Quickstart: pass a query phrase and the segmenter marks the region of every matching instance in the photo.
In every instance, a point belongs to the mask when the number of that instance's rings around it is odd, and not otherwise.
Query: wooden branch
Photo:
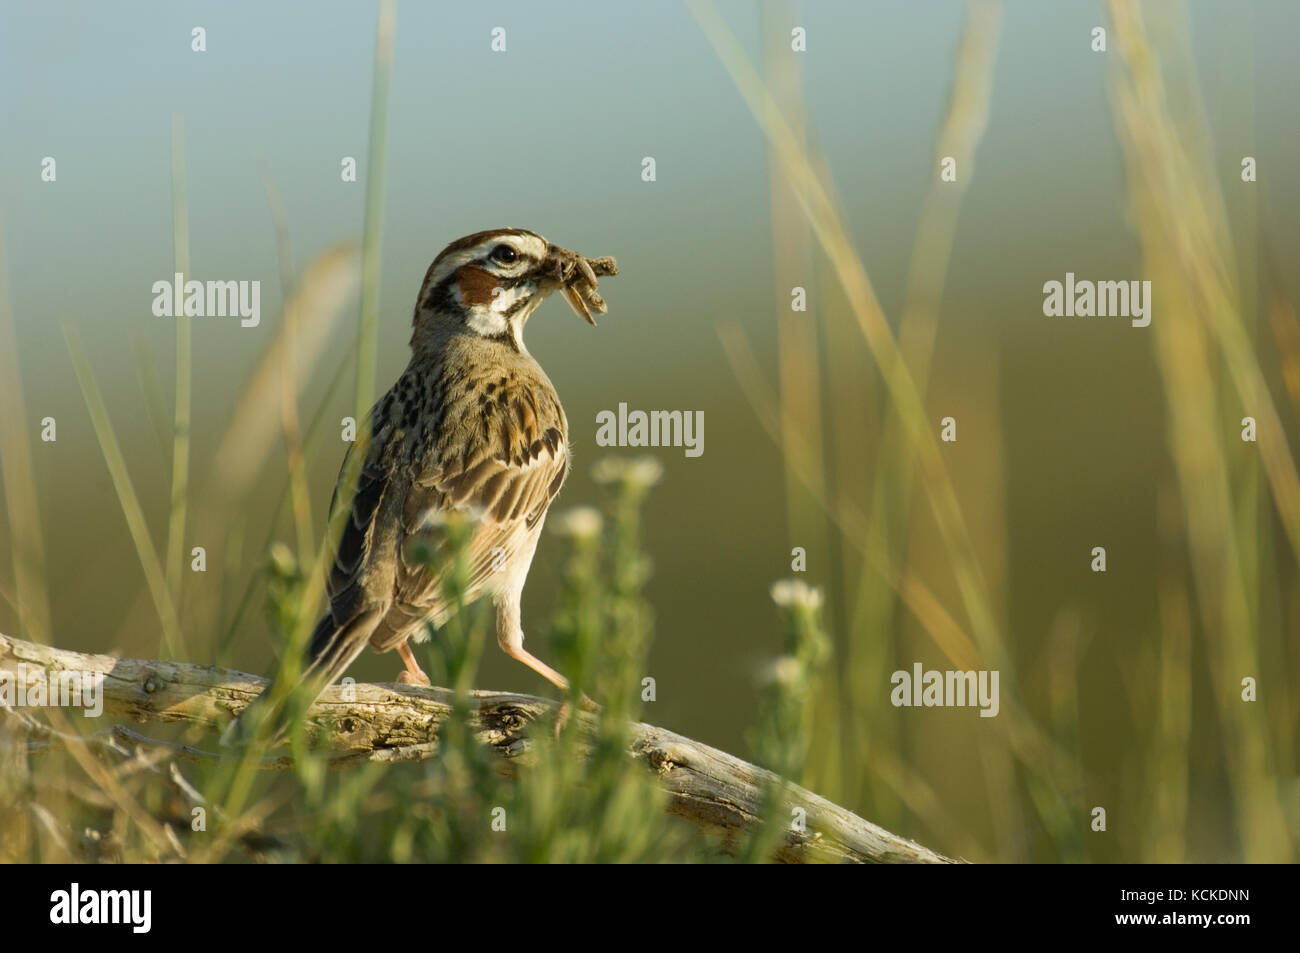
[[[43,646],[0,634],[0,677],[25,665],[25,678],[48,678],[47,672],[102,673],[103,711],[135,720],[194,723],[220,729],[267,686],[267,679],[237,671],[185,663],[86,654]],[[349,688],[353,700],[345,700],[343,686],[330,688],[308,714],[309,724],[336,754],[330,763],[341,767],[361,761],[393,762],[429,758],[436,752],[438,729],[450,713],[454,695],[449,689],[395,685],[358,684]],[[714,748],[651,725],[635,723],[629,753],[652,772],[669,795],[669,810],[708,830],[734,835],[757,828],[765,792],[775,778],[770,772]],[[788,786],[784,817],[796,806],[805,809],[807,833],[788,832],[777,859],[792,862],[950,863],[954,862],[910,840],[898,836],[799,786]],[[511,763],[527,760],[529,725],[556,712],[556,702],[528,695],[475,690],[472,694],[472,721],[477,737]],[[221,758],[227,755],[151,739],[118,725],[113,735],[130,744],[166,750],[177,758],[194,761]],[[593,738],[597,715],[579,711],[573,716],[585,739]],[[267,757],[264,768],[289,767],[288,757]]]

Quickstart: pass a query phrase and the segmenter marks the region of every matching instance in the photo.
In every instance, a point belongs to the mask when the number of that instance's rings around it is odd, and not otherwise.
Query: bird
[[[430,685],[411,648],[444,623],[454,609],[445,599],[443,585],[448,566],[431,560],[418,544],[452,516],[464,519],[469,527],[463,555],[469,573],[464,603],[489,595],[495,607],[497,640],[502,650],[568,694],[569,680],[525,648],[520,599],[547,512],[567,478],[571,457],[568,422],[554,385],[523,343],[524,324],[555,290],[590,324],[607,306],[596,290],[598,277],[618,273],[613,258],[587,259],[524,228],[510,227],[475,232],[448,244],[429,266],[415,303],[409,365],[369,412],[369,440],[354,442],[344,460],[330,512],[343,502],[351,453],[365,453],[326,582],[327,608],[313,630],[296,687],[309,703],[341,676],[367,645],[379,652],[396,651],[404,666],[396,681],[410,685]],[[259,708],[275,707],[268,689],[233,722],[222,740],[238,736]],[[265,713],[271,735],[283,738],[287,707],[281,702],[278,711]]]

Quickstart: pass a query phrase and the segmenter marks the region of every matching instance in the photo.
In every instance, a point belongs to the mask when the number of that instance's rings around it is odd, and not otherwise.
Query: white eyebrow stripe
[[[432,276],[431,281],[432,286],[438,285],[466,264],[484,264],[490,261],[491,251],[501,244],[506,244],[515,249],[526,262],[519,262],[521,272],[530,266],[536,266],[545,260],[548,244],[545,240],[531,235],[503,235],[490,239],[486,239],[477,245],[450,254],[441,261],[437,270]]]
[[[501,236],[500,240],[491,243],[489,250],[497,244],[504,243],[509,245],[522,255],[531,259],[535,262],[545,260],[548,242],[533,235],[509,235]]]

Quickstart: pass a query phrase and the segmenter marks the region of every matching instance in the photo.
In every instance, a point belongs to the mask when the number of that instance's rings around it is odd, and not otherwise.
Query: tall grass
[[[1295,768],[1288,730],[1280,731],[1269,715],[1270,705],[1243,701],[1243,677],[1255,678],[1269,695],[1283,700],[1273,711],[1294,725],[1295,708],[1286,702],[1287,685],[1267,678],[1263,660],[1271,642],[1284,657],[1286,629],[1262,616],[1263,582],[1279,572],[1273,538],[1279,526],[1294,555],[1300,553],[1300,485],[1289,441],[1253,341],[1254,316],[1244,312],[1242,281],[1233,235],[1226,219],[1220,174],[1214,167],[1194,74],[1188,68],[1186,22],[1156,13],[1157,31],[1148,30],[1141,10],[1130,4],[1109,3],[1121,63],[1111,88],[1130,184],[1130,202],[1142,248],[1145,269],[1172,319],[1153,323],[1157,360],[1166,393],[1170,449],[1183,516],[1186,556],[1196,588],[1200,633],[1212,686],[1213,709],[1221,731],[1221,750],[1241,860],[1276,862],[1295,859],[1294,845],[1287,836],[1285,799]],[[1166,680],[1178,679],[1177,661],[1186,657],[1185,597],[1170,593],[1175,621],[1165,633]],[[1182,734],[1187,685],[1167,684],[1171,726]],[[1258,422],[1258,446],[1241,441],[1241,419],[1248,415]],[[1266,499],[1251,491],[1261,466],[1271,493]],[[1181,784],[1181,766],[1168,779],[1154,778],[1157,785]],[[1163,790],[1164,798],[1182,800],[1181,791]]]
[[[1005,560],[1005,511],[982,512],[977,548],[935,439],[939,413],[925,409],[942,295],[962,194],[972,186],[976,150],[988,116],[999,7],[972,3],[956,60],[948,117],[939,131],[935,155],[957,158],[958,182],[933,185],[921,212],[901,317],[894,332],[849,241],[826,160],[810,147],[791,56],[774,56],[763,79],[709,0],[689,0],[689,6],[767,138],[773,166],[773,230],[789,234],[792,196],[839,285],[856,338],[845,329],[835,294],[823,293],[819,333],[803,320],[794,342],[787,301],[779,301],[776,335],[781,353],[776,387],[767,382],[738,323],[719,328],[738,380],[788,464],[787,494],[816,501],[835,529],[838,546],[828,549],[843,588],[830,616],[843,620],[841,676],[824,679],[820,694],[840,700],[820,707],[813,734],[839,743],[818,745],[815,772],[823,792],[878,820],[973,859],[1094,859],[1115,856],[1113,842],[1089,836],[1090,791],[1098,786],[1083,769],[1079,674],[1091,634],[1076,614],[1064,610],[1046,639],[1043,664],[1029,671],[1014,664],[1032,635],[1008,632],[986,569]],[[1154,793],[1146,826],[1126,832],[1120,857],[1181,861],[1195,857],[1191,823],[1224,824],[1215,849],[1241,860],[1295,859],[1295,845],[1283,805],[1293,772],[1295,705],[1285,679],[1269,679],[1268,702],[1242,702],[1242,677],[1269,671],[1264,658],[1289,670],[1287,584],[1295,585],[1297,482],[1287,433],[1270,393],[1237,273],[1238,254],[1226,217],[1186,49],[1173,50],[1178,95],[1165,88],[1158,50],[1142,25],[1139,4],[1110,3],[1118,54],[1113,90],[1117,132],[1127,155],[1131,203],[1147,275],[1160,290],[1162,316],[1152,333],[1169,419],[1171,473],[1161,492],[1160,639],[1134,651],[1141,667],[1114,691],[1128,694],[1135,721],[1130,756],[1112,769],[1135,800]],[[983,790],[971,785],[966,803],[946,805],[917,763],[924,739],[903,737],[888,699],[888,674],[910,657],[900,636],[909,622],[917,622],[946,659],[960,669],[1000,670],[1003,715],[971,734]],[[1199,665],[1210,674],[1219,736],[1193,735],[1194,673]],[[947,554],[942,573],[913,550],[925,531],[911,502],[921,493]],[[1197,786],[1221,782],[1231,790],[1234,816],[1191,812]],[[776,275],[807,272],[807,249],[789,240],[774,243]],[[881,407],[854,362],[855,345],[869,353],[886,401]],[[1223,778],[1193,777],[1192,750],[1223,761]],[[1242,454],[1238,419],[1248,413],[1259,419],[1260,442]],[[1300,354],[1293,313],[1274,319],[1275,335]],[[810,516],[791,504],[790,533],[809,534]],[[808,391],[820,386],[824,360],[833,390],[821,400]],[[1167,42],[1186,41],[1176,14],[1164,33]],[[1257,493],[1256,465],[1262,468],[1271,495]],[[1291,551],[1283,558],[1274,539],[1279,528]],[[951,584],[959,605],[944,604]]]
[[[144,511],[134,487],[105,403],[84,348],[75,329],[65,325],[65,335],[70,356],[125,519],[139,558],[161,626],[163,644],[173,657],[181,645],[181,624],[174,590],[168,583],[164,563],[154,548]]]
[[[181,583],[186,554],[185,542],[188,508],[192,404],[192,328],[184,308],[177,308],[179,315],[176,319],[176,374],[174,416],[172,434],[171,488],[165,561],[166,583],[174,605],[181,602]],[[182,117],[178,114],[173,117],[172,134],[173,232],[175,270],[190,279],[188,207],[185,182],[184,130]],[[166,648],[172,654],[180,650],[178,632]]]
[[[0,471],[8,520],[14,579],[12,600],[22,636],[34,641],[47,641],[50,635],[50,602],[46,587],[46,552],[41,530],[36,478],[27,423],[29,419],[22,389],[17,336],[9,290],[8,264],[3,235],[0,231]]]

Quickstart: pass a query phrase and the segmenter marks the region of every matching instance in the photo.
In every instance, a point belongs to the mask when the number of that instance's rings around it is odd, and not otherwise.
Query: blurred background
[[[383,141],[371,156],[377,5],[338,2],[303,4],[6,4],[0,14],[0,214],[8,292],[0,304],[6,505],[0,516],[0,631],[83,651],[164,655],[163,629],[70,354],[69,333],[86,353],[178,609],[180,658],[265,673],[275,657],[260,588],[270,540],[298,548],[303,532],[287,504],[286,430],[300,429],[311,538],[317,541],[343,452],[337,421],[355,411],[361,241],[378,242],[376,394],[405,367],[413,299],[429,262],[448,241],[482,228],[521,225],[590,256],[615,255],[622,273],[601,286],[611,311],[593,330],[553,300],[530,321],[527,343],[556,385],[569,416],[575,468],[556,508],[591,502],[597,412],[618,408],[704,411],[704,455],[655,449],[666,473],[646,508],[657,698],[642,718],[742,755],[757,706],[754,677],[783,638],[768,592],[802,546],[836,651],[819,684],[804,783],[890,829],[976,861],[1294,860],[1300,801],[1295,771],[1300,637],[1295,462],[1300,366],[1294,263],[1300,253],[1300,115],[1294,47],[1300,8],[1288,2],[1123,5],[1128,14],[1098,3],[845,3],[396,5]],[[170,279],[182,257],[188,278],[261,281],[262,321],[192,320],[187,510],[173,540],[178,321],[152,316],[152,283]],[[889,674],[913,666],[1001,670],[1002,713],[891,707]],[[1153,323],[1044,317],[1042,285],[1069,272],[1091,280],[1153,280]],[[523,612],[535,652],[556,596],[560,541],[546,536],[533,566]],[[484,688],[544,692],[539,678],[491,651],[478,677]],[[351,671],[360,680],[392,680],[397,660],[366,654]],[[957,183],[938,182],[939,157],[957,157]],[[944,416],[957,419],[957,442],[935,443]],[[1242,417],[1260,420],[1259,443],[1241,442]],[[206,547],[207,573],[189,572],[191,547]],[[1241,157],[1257,157],[1258,183],[1241,182]],[[790,311],[791,287],[807,289],[808,312]],[[40,441],[39,420],[57,418],[57,442]],[[341,182],[340,161],[355,157],[359,181]],[[1258,702],[1239,700],[1244,677],[1258,680]],[[1107,548],[1107,572],[1091,572],[1093,546]],[[1089,830],[1094,807],[1106,808],[1107,832]],[[43,157],[57,159],[57,181],[41,181]],[[807,52],[790,49],[793,27],[806,29]],[[385,180],[366,205],[377,155]],[[898,338],[908,373],[888,370]],[[1106,52],[1091,49],[1095,26],[1108,30]],[[207,51],[191,51],[191,29],[202,26]],[[491,50],[492,28],[505,28],[506,51]],[[828,202],[804,212],[815,182]],[[29,598],[42,579],[49,613]]]

